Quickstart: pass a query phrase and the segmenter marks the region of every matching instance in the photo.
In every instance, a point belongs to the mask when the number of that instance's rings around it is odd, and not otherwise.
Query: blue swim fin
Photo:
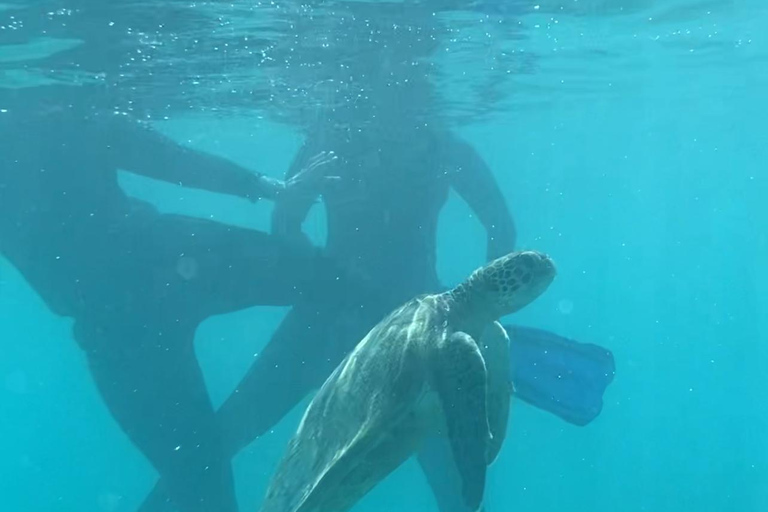
[[[593,344],[581,343],[544,330],[512,325],[504,325],[511,339],[511,379],[514,385],[515,396],[536,407],[554,414],[573,425],[586,426],[599,415],[602,409],[604,392],[614,378],[615,366],[613,355],[609,350]]]
[[[588,424],[598,416],[602,409],[604,391],[613,379],[615,371],[614,359],[610,351],[597,345],[582,343],[542,330],[510,325],[504,325],[511,339],[511,376],[517,397],[536,407],[554,414],[572,424],[580,426]],[[426,440],[418,454],[418,460],[437,501],[440,512],[472,512],[463,502],[461,490],[461,479],[452,457],[450,446],[446,437],[434,437]]]

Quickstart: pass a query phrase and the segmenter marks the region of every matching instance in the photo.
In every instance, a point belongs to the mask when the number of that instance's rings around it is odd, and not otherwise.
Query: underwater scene
[[[762,512],[768,509],[768,160],[768,4],[760,0],[121,0],[0,0],[0,510],[10,512]]]

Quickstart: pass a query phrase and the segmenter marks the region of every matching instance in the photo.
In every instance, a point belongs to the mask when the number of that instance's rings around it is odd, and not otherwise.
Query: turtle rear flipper
[[[462,481],[462,490],[465,503],[473,512],[481,507],[485,484],[487,465],[487,458],[486,454],[490,433],[487,417],[486,392],[486,373],[485,364],[477,344],[470,336],[462,332],[455,332],[437,350],[435,365],[435,384],[445,416],[450,444],[454,459]]]

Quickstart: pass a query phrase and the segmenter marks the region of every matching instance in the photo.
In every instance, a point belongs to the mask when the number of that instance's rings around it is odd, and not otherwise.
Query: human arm
[[[285,182],[247,169],[224,158],[186,147],[161,134],[145,123],[123,118],[110,120],[100,127],[110,139],[109,146],[115,165],[130,172],[151,178],[188,187],[241,197],[253,201],[263,198],[275,200],[286,188]]]
[[[445,165],[451,169],[452,185],[456,191],[475,213],[486,230],[487,236],[487,255],[488,261],[513,251],[515,247],[517,234],[514,220],[503,195],[490,169],[474,148],[467,143],[458,139],[453,139],[447,145]]]

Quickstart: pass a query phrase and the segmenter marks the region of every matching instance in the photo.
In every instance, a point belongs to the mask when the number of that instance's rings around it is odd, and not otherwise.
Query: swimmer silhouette
[[[221,158],[183,147],[138,121],[111,112],[109,96],[97,88],[49,86],[0,93],[5,112],[0,113],[0,251],[20,272],[55,314],[74,318],[74,338],[85,353],[90,372],[107,407],[131,441],[142,451],[162,477],[164,488],[174,505],[183,512],[235,512],[236,504],[229,455],[223,456],[217,422],[192,345],[196,329],[205,318],[257,305],[291,305],[304,295],[310,297],[321,289],[323,294],[344,283],[335,267],[312,247],[290,245],[268,234],[184,216],[157,213],[150,204],[128,197],[118,185],[117,173],[119,169],[175,184],[256,200],[301,194],[304,187],[317,187],[329,155],[318,156],[294,179],[283,182],[250,171]]]
[[[439,31],[431,9],[418,10],[401,3],[390,7],[362,2],[348,8],[366,22],[334,32],[328,60],[338,70],[338,62],[345,62],[339,79],[351,91],[363,91],[320,112],[286,177],[294,176],[317,151],[332,149],[339,158],[333,172],[341,178],[322,190],[300,196],[278,198],[273,213],[273,232],[302,245],[309,244],[300,227],[321,192],[327,216],[327,254],[346,268],[366,277],[376,292],[355,295],[355,291],[328,292],[319,303],[312,297],[302,297],[293,307],[239,385],[218,411],[224,449],[232,456],[256,438],[273,428],[293,407],[321,385],[347,353],[387,312],[416,295],[443,290],[436,271],[436,239],[439,216],[452,190],[472,209],[486,231],[488,260],[515,250],[516,225],[492,172],[475,149],[448,128],[431,83],[429,58],[439,45]],[[604,369],[612,370],[612,358],[597,346],[574,343],[547,332],[515,327],[515,337],[525,341],[513,347],[513,353],[526,356],[519,360],[538,366],[509,369],[529,393],[524,399],[573,423],[584,424],[597,416],[606,382]],[[466,512],[454,475],[447,464],[444,446],[430,444],[418,457],[442,512]],[[594,355],[604,358],[570,381],[581,391],[588,382],[590,393],[566,395],[558,375],[577,355],[591,363]],[[149,496],[142,511],[158,512],[163,495],[161,484]],[[540,356],[548,350],[558,354],[557,363]]]
[[[327,252],[342,264],[353,267],[373,281],[380,293],[360,298],[353,309],[328,308],[318,315],[318,307],[309,300],[302,300],[293,307],[234,394],[222,406],[219,413],[226,442],[236,451],[269,429],[290,409],[325,380],[350,349],[388,312],[414,296],[442,289],[436,270],[436,239],[439,214],[452,188],[473,210],[486,229],[488,259],[500,256],[515,249],[515,227],[503,197],[490,171],[473,148],[450,132],[411,128],[401,123],[399,129],[387,136],[381,132],[368,133],[376,138],[365,142],[358,137],[345,135],[334,141],[327,140],[328,131],[318,140],[308,139],[293,165],[293,173],[317,147],[333,147],[341,162],[335,169],[341,180],[322,195],[328,217]],[[286,237],[301,237],[301,224],[312,203],[311,196],[296,200],[277,201],[273,218],[273,229]],[[291,367],[289,381],[282,375]],[[299,359],[313,364],[299,364]],[[368,157],[375,154],[376,163]]]
[[[368,83],[376,102],[366,116],[353,123],[329,121],[312,130],[286,176],[299,171],[309,156],[321,149],[334,151],[340,159],[334,169],[340,180],[321,192],[327,218],[327,255],[372,280],[377,293],[346,301],[351,307],[337,307],[328,297],[321,307],[308,298],[297,302],[233,393],[218,410],[225,447],[234,454],[273,426],[300,401],[320,386],[344,357],[385,314],[416,295],[443,291],[436,269],[437,226],[443,208],[452,190],[469,206],[486,231],[486,259],[491,260],[516,249],[516,224],[491,169],[471,145],[445,126],[438,112],[425,111],[429,88],[413,75],[398,80],[409,85],[398,92],[392,81],[381,80],[382,88]],[[512,353],[517,357],[510,371],[520,398],[573,424],[584,425],[599,415],[604,390],[613,378],[613,357],[604,348],[568,340],[550,332],[514,326],[506,326],[513,338]],[[419,454],[418,460],[432,488],[441,512],[467,512],[450,460],[450,450],[433,439]],[[301,226],[312,205],[312,195],[277,200],[273,214],[273,232],[288,238],[304,239]],[[558,377],[569,374],[567,385]],[[345,115],[337,108],[333,116]]]
[[[417,295],[441,290],[436,267],[436,244],[438,219],[452,189],[469,205],[486,230],[488,258],[498,257],[515,249],[516,229],[511,213],[490,169],[475,150],[446,127],[443,115],[435,107],[436,91],[426,74],[428,68],[412,64],[426,60],[439,44],[431,37],[434,20],[415,11],[392,8],[388,18],[384,10],[360,4],[360,13],[381,13],[381,18],[366,18],[366,27],[353,28],[336,51],[353,53],[345,61],[345,73],[360,80],[349,87],[367,91],[365,98],[321,112],[285,176],[294,176],[316,150],[333,150],[339,159],[333,170],[340,179],[321,193],[327,216],[326,251],[341,264],[366,276],[379,292],[349,302],[353,307],[344,309],[326,298],[321,309],[309,299],[296,303],[236,390],[222,406],[219,412],[226,448],[234,453],[277,423],[296,403],[322,384],[348,351],[388,312]],[[310,194],[277,200],[273,212],[272,231],[290,240],[303,240],[301,225],[321,190]],[[371,29],[388,44],[381,44],[365,35]]]
[[[404,117],[396,130],[368,124],[366,131],[373,138],[365,142],[357,134],[343,133],[331,141],[329,129],[318,131],[318,139],[308,139],[291,168],[294,173],[317,148],[333,148],[341,163],[333,170],[341,179],[322,193],[328,221],[326,249],[331,257],[365,275],[379,292],[346,299],[350,307],[340,307],[328,296],[320,306],[309,298],[300,300],[291,310],[245,376],[218,412],[226,449],[234,453],[270,429],[302,399],[319,387],[346,355],[369,330],[390,311],[416,295],[444,290],[435,270],[438,217],[452,189],[465,201],[480,221],[486,231],[486,259],[491,260],[515,249],[516,235],[514,220],[490,169],[472,146],[448,130],[410,125]],[[604,390],[613,379],[614,367],[612,354],[600,346],[573,341],[547,331],[518,326],[505,325],[511,337],[512,365],[509,373],[519,399],[577,425],[589,424],[601,412]],[[469,512],[461,494],[460,480],[444,438],[429,439],[417,458],[434,493],[441,512]],[[311,195],[277,201],[273,216],[273,230],[286,237],[302,238],[301,225],[311,206]]]

